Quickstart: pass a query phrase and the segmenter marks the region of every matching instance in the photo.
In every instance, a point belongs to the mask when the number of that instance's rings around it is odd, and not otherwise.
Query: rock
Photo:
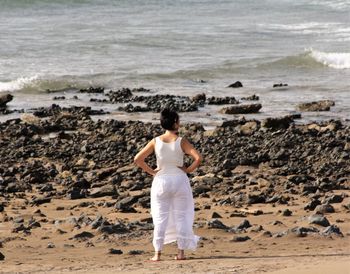
[[[119,255],[123,254],[123,251],[119,249],[110,248],[108,253],[111,254]]]
[[[225,114],[240,114],[257,113],[262,107],[262,105],[260,104],[250,104],[248,105],[236,105],[222,108],[220,111],[220,113]]]
[[[99,231],[103,233],[112,234],[120,234],[127,233],[129,231],[127,227],[123,224],[119,222],[113,225],[103,225],[98,228],[98,232]]]
[[[82,93],[104,93],[104,88],[102,87],[90,87],[86,89],[80,89],[79,92]]]
[[[233,83],[228,86],[228,87],[233,88],[238,88],[243,87],[243,84],[239,81],[237,81]]]
[[[312,199],[311,201],[307,203],[304,207],[304,210],[314,210],[317,206],[321,204],[321,202],[320,201],[316,199]]]
[[[38,198],[34,198],[31,203],[32,204],[38,206],[36,205],[46,204],[44,203],[49,203],[51,202],[51,198],[49,197],[36,197]]]
[[[55,244],[51,242],[49,244],[48,242],[47,248],[55,248]]]
[[[233,104],[239,104],[239,100],[238,102],[235,97],[228,97],[230,96],[222,97],[217,97],[214,96],[207,98],[207,101],[208,105],[216,105]]]
[[[284,209],[286,210],[283,210],[282,215],[285,216],[291,216],[292,215],[292,211],[288,209]]]
[[[94,237],[95,235],[89,232],[85,231],[82,232],[75,235],[71,238],[70,239],[82,240],[86,240]]]
[[[5,259],[5,255],[4,254],[0,252],[0,261],[4,260]]]
[[[330,213],[334,213],[335,211],[333,206],[329,204],[325,204],[321,205],[318,205],[315,209],[315,213],[318,214]]]
[[[261,193],[257,194],[256,194],[253,193],[248,195],[248,199],[247,203],[250,204],[264,203],[266,202],[266,198],[264,194]]]
[[[320,225],[325,227],[330,226],[330,225],[329,221],[325,217],[321,215],[316,214],[314,215],[309,216],[309,223],[311,224],[315,224]]]
[[[316,228],[312,227],[295,227],[290,230],[294,233],[299,237],[303,237],[307,236],[308,233],[317,233],[320,231]]]
[[[331,106],[335,106],[335,102],[330,100],[320,100],[322,101],[303,103],[298,105],[298,109],[301,111],[329,111]]]
[[[235,227],[235,229],[240,230],[246,229],[250,227],[251,227],[251,226],[250,222],[246,219],[244,220],[243,220],[240,224]]]
[[[108,196],[112,196],[117,194],[117,192],[115,186],[110,184],[111,185],[106,185],[98,188],[94,188],[90,190],[90,196],[94,198]]]
[[[199,103],[204,103],[206,100],[206,96],[203,92],[202,94],[198,94],[192,97],[191,100],[191,101]]]
[[[90,223],[92,224],[90,224],[93,229],[97,229],[99,227],[104,223],[104,219],[103,219],[102,215],[98,215],[95,219],[95,220]]]
[[[138,201],[138,197],[136,196],[131,196],[124,198],[116,203],[115,208],[123,212],[130,212],[130,207]]]
[[[19,223],[15,224],[12,230],[13,233],[17,233],[21,231],[26,231],[27,229],[24,225],[23,223],[17,224]]]
[[[128,253],[128,255],[140,255],[144,254],[144,251],[140,250],[130,250]]]
[[[344,199],[342,195],[335,194],[331,196],[326,198],[321,202],[324,203],[330,203],[328,204],[337,203],[341,203],[343,200]]]
[[[0,212],[3,212],[4,210],[4,205],[2,204],[0,204]]]
[[[219,218],[223,218],[222,217],[219,213],[215,212],[213,212],[211,218],[215,219]]]
[[[86,197],[86,191],[84,189],[74,188],[70,190],[67,193],[67,198],[72,200],[84,198]]]
[[[258,122],[254,121],[252,121],[244,124],[239,127],[239,132],[244,135],[251,135],[260,128]]]
[[[252,239],[248,236],[234,236],[232,240],[230,241],[233,242],[242,242]]]
[[[254,94],[253,95],[245,97],[242,97],[241,100],[258,101],[259,100],[259,96],[258,96]]]
[[[278,84],[273,84],[273,88],[283,87],[287,87],[289,85],[287,84],[280,83]]]
[[[293,118],[290,116],[283,116],[285,117],[277,118],[268,118],[264,119],[261,123],[261,126],[265,128],[270,128],[275,130],[282,129],[287,129],[293,122]]]
[[[222,222],[217,219],[214,219],[207,222],[207,227],[210,229],[227,229],[228,227],[222,223]]]
[[[6,107],[6,104],[11,101],[12,101],[13,97],[11,94],[5,94],[1,95],[0,93],[0,108],[2,108]]]
[[[328,226],[324,231],[323,229],[322,234],[329,236],[329,235],[334,234],[338,235],[339,236],[343,236],[343,234],[339,228],[339,227],[335,225],[330,225],[332,226]]]

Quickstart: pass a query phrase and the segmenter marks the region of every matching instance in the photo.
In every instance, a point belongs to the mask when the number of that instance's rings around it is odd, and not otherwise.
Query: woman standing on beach
[[[179,115],[174,111],[164,109],[161,113],[160,123],[165,133],[151,140],[135,157],[134,162],[146,172],[154,177],[151,189],[151,210],[154,226],[153,244],[155,251],[152,261],[160,261],[161,253],[164,244],[177,241],[178,249],[178,253],[175,259],[180,260],[185,259],[184,249],[196,249],[199,237],[194,235],[192,227],[194,220],[194,205],[191,187],[187,173],[193,172],[199,165],[202,159],[201,156],[188,140],[178,136],[179,122]],[[157,160],[157,167],[154,171],[150,166],[145,163],[145,159],[154,152]],[[183,164],[183,158],[184,154],[190,155],[193,159],[192,164],[186,168]]]

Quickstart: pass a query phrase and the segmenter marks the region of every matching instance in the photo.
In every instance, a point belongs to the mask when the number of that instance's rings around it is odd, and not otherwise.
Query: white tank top
[[[176,175],[185,173],[177,167],[183,167],[183,161],[184,153],[181,147],[181,137],[178,137],[175,141],[168,143],[162,141],[159,136],[155,138],[155,151],[157,163],[157,167],[160,171],[156,174]]]

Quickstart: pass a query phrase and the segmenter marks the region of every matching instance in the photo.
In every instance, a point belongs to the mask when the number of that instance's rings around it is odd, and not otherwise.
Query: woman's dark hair
[[[162,128],[163,128],[167,130],[174,130],[174,126],[179,120],[179,115],[174,111],[173,111],[166,108],[161,111],[161,114],[160,121]]]

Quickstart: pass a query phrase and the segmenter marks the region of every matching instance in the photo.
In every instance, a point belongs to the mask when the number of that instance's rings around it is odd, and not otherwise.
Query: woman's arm
[[[183,138],[181,142],[181,146],[184,152],[192,157],[194,161],[192,163],[189,167],[183,167],[183,169],[186,173],[190,173],[194,171],[200,164],[202,160],[202,156],[199,153],[187,139]]]
[[[134,163],[138,166],[144,171],[153,176],[157,173],[157,171],[152,169],[145,161],[145,160],[149,155],[153,153],[155,145],[155,141],[154,139],[148,143],[134,158]]]

